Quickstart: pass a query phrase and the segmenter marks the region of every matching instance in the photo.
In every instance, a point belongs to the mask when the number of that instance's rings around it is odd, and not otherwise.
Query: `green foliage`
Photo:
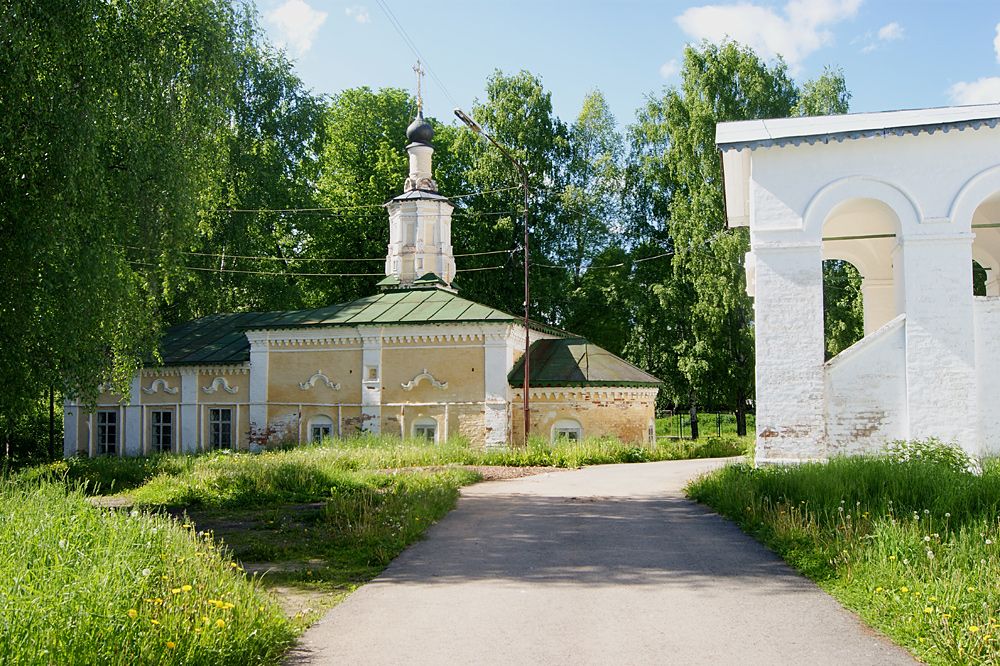
[[[1000,578],[1000,464],[988,462],[981,477],[954,470],[951,465],[880,458],[838,458],[828,463],[754,469],[746,465],[731,466],[697,480],[688,486],[688,494],[735,521],[862,616],[870,625],[894,638],[924,661],[941,664],[996,663],[1000,656],[995,636],[1000,627],[995,609],[1000,608],[1000,589],[988,583]],[[916,444],[910,450],[940,450],[937,445]]]
[[[0,487],[0,611],[0,645],[4,646],[3,660],[9,663],[110,664],[158,663],[213,664],[247,664],[276,663],[293,637],[291,626],[275,603],[261,591],[258,581],[246,577],[209,539],[165,516],[94,508],[79,492],[54,484],[5,484]]]
[[[845,261],[837,260],[823,261],[823,285],[825,353],[827,359],[831,358],[861,339],[864,334],[863,300],[861,291],[862,277],[854,266]]]

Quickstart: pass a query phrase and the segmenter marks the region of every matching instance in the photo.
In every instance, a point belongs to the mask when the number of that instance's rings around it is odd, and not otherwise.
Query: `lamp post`
[[[521,162],[514,157],[509,151],[489,134],[485,132],[481,126],[459,108],[454,108],[454,114],[474,132],[483,136],[499,150],[516,168],[521,178],[524,198],[523,223],[524,230],[523,253],[524,277],[524,310],[523,321],[525,338],[524,347],[523,405],[524,423],[524,443],[527,447],[530,430],[530,411],[529,400],[530,378],[529,281],[529,188],[527,171]]]

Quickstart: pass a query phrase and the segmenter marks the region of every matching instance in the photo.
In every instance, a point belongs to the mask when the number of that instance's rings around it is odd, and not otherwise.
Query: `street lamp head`
[[[459,108],[454,108],[454,114],[466,125],[473,131],[478,134],[482,134],[483,132],[482,128],[470,117]]]

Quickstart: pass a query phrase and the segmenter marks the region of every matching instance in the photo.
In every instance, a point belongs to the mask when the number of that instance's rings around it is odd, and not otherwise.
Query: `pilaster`
[[[141,396],[141,372],[137,372],[130,385],[129,401],[123,410],[125,423],[122,432],[123,436],[122,451],[125,455],[132,456],[142,455],[142,434],[143,430]]]
[[[64,457],[73,457],[80,449],[78,426],[79,420],[79,409],[76,400],[68,399],[64,401],[63,410],[64,432]]]
[[[361,429],[372,434],[379,434],[381,430],[381,415],[382,333],[382,329],[375,327],[359,327],[358,331],[361,338],[363,347],[362,356],[362,387],[361,404],[362,420]]]
[[[250,344],[250,369],[248,406],[250,429],[251,433],[256,433],[266,430],[268,423],[268,385],[269,363],[269,338],[268,331],[248,331],[246,335]]]
[[[196,369],[183,369],[181,373],[181,389],[180,422],[178,450],[186,454],[195,454],[199,448],[198,397],[198,374]]]

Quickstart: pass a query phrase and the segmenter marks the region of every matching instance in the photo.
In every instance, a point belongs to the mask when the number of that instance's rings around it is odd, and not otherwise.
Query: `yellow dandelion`
[[[134,619],[136,618],[138,614],[137,610],[133,608],[134,609],[129,609],[127,613],[130,618]]]
[[[880,586],[877,586],[875,590],[876,593],[881,593],[883,590],[884,589]]]
[[[224,628],[226,623],[222,618],[216,620],[215,625],[218,628]]]
[[[169,649],[175,649],[176,647],[176,643],[172,641],[167,641],[165,646]]]
[[[163,603],[163,599],[158,597],[154,599],[153,598],[153,603],[157,605],[161,605]]]
[[[969,625],[968,628],[969,633],[974,633],[978,632],[980,628],[978,626],[974,625]]]
[[[898,558],[894,555],[890,555],[892,556],[889,556],[889,560],[892,561],[894,561]]]
[[[925,614],[929,614],[933,612],[933,608],[929,606],[924,608],[924,612]]]
[[[928,597],[928,599],[929,601],[934,602],[938,601],[937,597],[933,596]]]
[[[158,620],[154,619],[152,619],[151,622],[152,625],[160,625],[160,623]]]
[[[976,591],[976,588],[972,586],[968,586],[970,587],[967,587],[967,592],[972,593]]]
[[[171,591],[172,594],[178,594],[181,592],[181,588],[172,588]]]
[[[202,630],[199,628],[195,628],[194,631],[195,634],[200,634]]]
[[[901,594],[905,594],[909,592],[909,591],[908,587],[904,586],[903,585],[900,589]]]
[[[180,589],[184,592],[189,592],[193,589],[191,585],[182,585]]]

